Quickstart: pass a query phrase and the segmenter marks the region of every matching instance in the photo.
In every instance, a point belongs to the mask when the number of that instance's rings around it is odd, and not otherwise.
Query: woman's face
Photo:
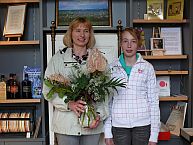
[[[89,41],[90,36],[90,32],[88,28],[82,23],[77,26],[79,27],[74,28],[72,31],[72,37],[73,43],[73,47],[86,47],[86,46]]]
[[[125,31],[126,32],[123,32],[122,36],[121,47],[123,52],[126,57],[131,57],[135,55],[136,55],[137,50],[138,46],[137,42],[138,44],[138,42],[129,32]]]

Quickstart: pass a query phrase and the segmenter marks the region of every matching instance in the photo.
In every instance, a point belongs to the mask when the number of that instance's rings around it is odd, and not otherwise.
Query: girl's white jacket
[[[122,67],[118,59],[113,62],[110,67],[112,71],[112,77],[123,78],[123,81],[127,84],[126,88],[119,88],[117,93],[115,92],[109,103],[110,111],[110,115],[106,121],[104,130],[105,134],[105,138],[112,138],[111,128],[112,126],[117,127],[121,127],[130,128],[148,125],[151,125],[150,141],[157,142],[158,135],[160,127],[160,119],[159,100],[158,93],[156,85],[156,77],[155,72],[153,67],[150,63],[143,59],[139,53],[139,58],[132,68],[129,78],[125,71]]]

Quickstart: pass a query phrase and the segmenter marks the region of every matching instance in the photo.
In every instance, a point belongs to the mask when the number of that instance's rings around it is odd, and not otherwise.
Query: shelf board
[[[187,59],[187,55],[168,55],[158,56],[146,55],[148,56],[143,55],[143,58],[146,59],[160,59],[158,60],[163,59]]]
[[[188,101],[188,97],[183,95],[184,96],[175,96],[161,97],[158,99],[161,101]]]
[[[14,3],[38,3],[41,1],[39,0],[0,0],[0,3],[4,3],[5,5],[5,3],[9,4]]]
[[[188,73],[188,71],[178,71],[174,70],[171,70],[167,71],[156,71],[156,75],[187,75]]]
[[[40,44],[39,40],[32,40],[30,41],[0,41],[0,46],[3,45],[39,45]]]
[[[171,20],[167,19],[161,20],[157,19],[159,20],[149,20],[139,19],[135,19],[134,18],[133,23],[148,23],[146,24],[151,23],[189,23],[189,20],[188,19],[178,20]]]
[[[8,99],[6,100],[0,100],[0,104],[4,104],[9,103],[9,104],[20,103],[40,103],[40,99]]]
[[[26,142],[26,144],[31,144],[30,142],[33,142],[32,144],[34,144],[34,142],[40,142],[45,142],[45,138],[35,138],[31,137],[33,138],[18,137],[17,138],[12,136],[13,137],[3,137],[5,138],[1,137],[0,141],[7,142]],[[36,143],[38,144],[40,143]]]

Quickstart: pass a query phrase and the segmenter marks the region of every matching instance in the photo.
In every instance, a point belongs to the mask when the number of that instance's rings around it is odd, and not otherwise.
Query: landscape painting
[[[56,3],[57,8],[56,9],[56,22],[57,26],[68,26],[71,21],[75,18],[79,17],[79,16],[88,18],[92,23],[93,26],[104,26],[111,27],[112,23],[111,17],[111,4],[112,6],[111,0],[57,0]]]

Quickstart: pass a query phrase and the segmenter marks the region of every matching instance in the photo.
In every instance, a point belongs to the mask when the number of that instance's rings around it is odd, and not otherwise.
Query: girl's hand
[[[112,138],[105,138],[105,144],[108,145],[115,145]]]
[[[148,145],[157,145],[157,143],[155,142],[149,142]]]

